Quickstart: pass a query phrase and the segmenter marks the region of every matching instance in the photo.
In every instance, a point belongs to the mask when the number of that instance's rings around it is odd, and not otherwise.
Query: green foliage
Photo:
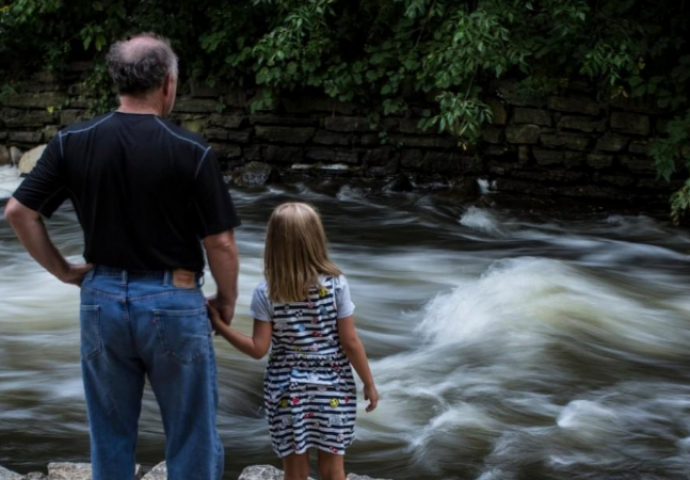
[[[14,0],[0,9],[0,76],[6,83],[22,73],[45,69],[62,71],[70,61],[96,59],[100,63],[109,43],[135,31],[156,31],[169,37],[180,56],[182,79],[258,87],[252,106],[253,110],[270,109],[282,92],[298,89],[323,93],[340,101],[355,101],[369,108],[368,116],[373,122],[385,115],[401,114],[420,104],[430,106],[419,126],[459,135],[462,142],[477,140],[481,126],[491,115],[479,87],[505,77],[521,80],[520,91],[544,93],[566,87],[571,79],[584,79],[593,83],[604,98],[654,96],[659,106],[677,113],[690,109],[690,6],[685,1],[653,2],[645,0],[244,0],[229,2],[214,0],[69,0]],[[673,145],[683,135],[670,132],[654,149],[662,178],[667,178],[669,158],[680,158]],[[103,70],[97,70],[86,83],[96,94],[95,110],[108,109],[110,95]]]

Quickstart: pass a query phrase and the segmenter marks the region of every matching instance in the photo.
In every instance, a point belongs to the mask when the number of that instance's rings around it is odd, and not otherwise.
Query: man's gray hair
[[[178,59],[171,47],[168,39],[152,33],[141,33],[122,41],[114,43],[107,54],[106,59],[110,74],[120,94],[137,95],[143,95],[162,86],[165,76],[170,74],[177,79],[178,67]]]

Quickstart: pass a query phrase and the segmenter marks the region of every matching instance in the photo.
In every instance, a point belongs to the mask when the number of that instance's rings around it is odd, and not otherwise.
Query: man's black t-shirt
[[[211,149],[200,137],[154,115],[114,112],[84,123],[76,124],[61,131],[51,140],[36,166],[13,195],[21,204],[48,217],[68,198],[72,200],[84,231],[85,245],[84,258],[90,263],[137,271],[163,270],[181,268],[200,272],[205,265],[200,239],[237,227],[240,223],[227,188],[224,184],[218,162]]]

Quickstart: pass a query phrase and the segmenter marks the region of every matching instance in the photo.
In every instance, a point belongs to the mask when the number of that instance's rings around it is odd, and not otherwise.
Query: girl
[[[356,391],[351,364],[364,384],[364,398],[370,402],[365,411],[370,412],[377,407],[378,397],[364,348],[356,332],[348,283],[342,273],[328,258],[326,235],[318,213],[309,205],[302,203],[287,203],[276,208],[269,220],[264,258],[265,281],[258,286],[253,295],[250,312],[254,319],[253,336],[243,335],[224,323],[218,311],[209,306],[210,317],[216,330],[239,350],[257,359],[262,358],[272,344],[264,381],[264,399],[274,451],[284,460],[285,480],[306,480],[309,473],[308,449],[318,448],[319,469],[323,480],[345,480],[343,454],[353,440],[356,409]]]

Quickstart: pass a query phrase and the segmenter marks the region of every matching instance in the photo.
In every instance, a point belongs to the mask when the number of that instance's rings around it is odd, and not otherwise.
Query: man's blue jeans
[[[215,423],[217,404],[216,365],[205,301],[197,281],[193,288],[179,288],[173,285],[171,272],[137,273],[97,266],[84,279],[81,292],[81,347],[82,369],[91,433],[91,452],[94,480],[134,480],[136,442],[144,383],[147,375],[160,407],[166,436],[165,456],[169,480],[219,480],[223,474],[224,453]]]

